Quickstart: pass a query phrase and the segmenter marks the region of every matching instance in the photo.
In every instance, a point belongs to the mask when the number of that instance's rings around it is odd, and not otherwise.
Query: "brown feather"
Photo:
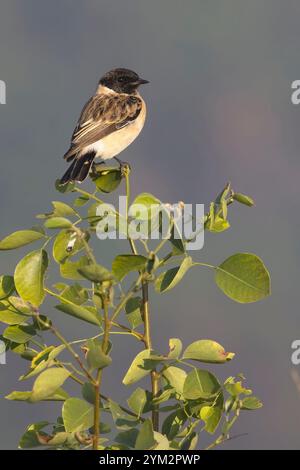
[[[96,142],[127,125],[138,117],[141,111],[143,104],[142,99],[136,95],[110,93],[105,94],[97,94],[88,101],[83,109],[76,127],[73,133],[70,148],[64,157],[68,162],[72,159],[87,146]]]

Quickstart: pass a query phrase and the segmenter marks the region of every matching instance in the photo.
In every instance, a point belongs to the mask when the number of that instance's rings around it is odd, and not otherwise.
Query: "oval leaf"
[[[82,240],[79,240],[75,232],[71,230],[62,230],[57,236],[53,245],[53,257],[57,263],[61,263],[65,262],[68,258],[78,252],[83,246]]]
[[[89,368],[92,371],[96,369],[102,369],[110,365],[112,361],[110,357],[102,351],[102,340],[96,339],[89,339],[86,343],[86,347],[87,351],[86,358]]]
[[[169,383],[175,390],[178,394],[182,395],[183,393],[183,389],[187,374],[184,370],[177,367],[171,366],[164,370],[163,375]]]
[[[9,250],[18,248],[26,245],[45,237],[43,233],[33,230],[22,230],[13,233],[4,238],[0,243],[0,250]]]
[[[47,228],[51,229],[55,229],[68,228],[72,226],[72,222],[67,219],[64,217],[51,217],[45,222],[44,226]]]
[[[113,191],[120,185],[122,178],[122,173],[120,169],[116,168],[106,168],[100,171],[97,171],[97,176],[93,180],[99,190],[106,193],[109,193]]]
[[[191,359],[202,362],[207,363],[223,363],[230,360],[234,358],[234,353],[226,352],[223,346],[214,341],[210,340],[201,340],[194,342],[186,348],[183,355],[183,359]]]
[[[64,423],[65,428],[67,432],[79,432],[84,431],[92,427],[93,423],[94,415],[93,406],[81,399],[77,398],[70,398],[65,401],[62,410],[62,415]]]
[[[151,351],[150,349],[146,349],[146,350],[141,351],[135,358],[132,363],[122,381],[124,385],[129,385],[134,383],[146,376],[150,373],[150,369],[145,368],[145,360],[149,359],[151,355]]]
[[[137,271],[145,268],[147,262],[147,258],[143,256],[139,255],[118,255],[114,260],[112,264],[112,270],[115,277],[120,281],[131,271]]]
[[[24,301],[28,301],[36,307],[42,303],[45,295],[44,288],[44,277],[48,264],[48,257],[46,251],[42,250],[37,250],[26,255],[18,264],[15,269],[14,278],[16,288],[19,294]]]
[[[89,264],[91,265],[86,265],[78,269],[79,274],[92,282],[99,283],[113,279],[113,275],[107,269],[103,267],[98,264]]]
[[[67,279],[75,280],[79,280],[83,279],[83,276],[77,271],[81,268],[85,266],[89,263],[89,260],[87,256],[83,256],[74,262],[70,261],[66,261],[65,263],[61,264],[60,265],[60,272],[61,276]]]
[[[14,285],[14,280],[12,276],[6,275],[4,275],[0,277],[0,300],[4,299],[10,295],[14,290],[15,286]]]
[[[215,280],[219,288],[230,298],[240,303],[248,303],[255,302],[264,298],[270,294],[270,276],[264,264],[260,258],[253,254],[245,253],[238,253],[228,258],[216,269]]]
[[[180,266],[171,269],[164,273],[161,273],[155,282],[155,287],[156,291],[161,293],[169,290],[175,287],[181,280],[188,270],[192,265],[192,257],[185,257]]]
[[[32,393],[30,399],[33,402],[43,400],[47,398],[52,396],[56,391],[65,381],[69,377],[71,373],[63,368],[49,368],[40,374],[35,381],[33,385]]]
[[[194,400],[199,398],[203,398],[207,399],[217,394],[220,390],[220,385],[218,381],[215,376],[206,370],[199,369],[195,369],[188,374],[184,383],[183,390],[183,394],[186,399],[190,400]]]
[[[97,318],[96,313],[94,313],[88,309],[84,307],[77,305],[69,303],[65,303],[67,304],[61,304],[54,307],[61,311],[77,318],[85,321],[92,324],[99,326],[101,323],[100,319]]]
[[[32,326],[26,325],[18,325],[20,326],[13,325],[15,326],[10,326],[4,330],[3,335],[3,337],[13,342],[18,344],[22,344],[27,342],[34,336],[36,332],[34,328]]]

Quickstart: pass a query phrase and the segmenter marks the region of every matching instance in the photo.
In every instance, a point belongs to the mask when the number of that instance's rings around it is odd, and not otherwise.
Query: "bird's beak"
[[[147,84],[149,83],[149,81],[144,79],[140,78],[137,82],[138,85]]]

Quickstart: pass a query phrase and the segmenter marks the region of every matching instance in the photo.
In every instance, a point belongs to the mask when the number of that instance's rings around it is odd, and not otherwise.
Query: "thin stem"
[[[125,173],[126,193],[126,202],[125,213],[126,231],[127,235],[130,246],[133,253],[133,254],[137,254],[138,252],[136,248],[135,242],[129,237],[128,232],[128,217],[130,201],[130,197],[131,193],[130,188],[130,179],[129,177],[130,173],[130,169],[127,169]]]
[[[58,330],[52,325],[51,325],[49,329],[64,345],[66,348],[74,358],[89,380],[93,383],[95,382],[94,378],[93,377],[86,368],[82,362],[79,356],[76,352],[68,342]],[[37,311],[36,313],[38,322],[42,325],[49,327],[49,324],[41,319],[39,312]]]
[[[201,262],[193,262],[193,264],[191,265],[196,266],[201,266],[210,268],[215,269],[216,269],[216,266],[209,264]]]
[[[127,293],[120,302],[115,309],[111,318],[111,322],[114,322],[117,317],[122,310],[126,303],[132,296],[135,291],[141,282],[142,278],[142,274],[140,274],[138,278],[131,286]]]
[[[146,348],[150,350],[152,349],[152,343],[150,327],[149,299],[148,285],[148,281],[143,281],[142,286],[142,301],[143,309],[144,331],[144,343]],[[152,370],[151,373],[152,398],[153,399],[157,397],[159,393],[159,380],[160,376],[156,370]],[[159,406],[155,405],[152,411],[152,419],[153,427],[154,431],[159,431]]]
[[[117,322],[112,322],[112,326],[113,325],[123,330],[127,333],[125,334],[130,334],[134,336],[139,340],[143,340],[143,335],[136,331],[129,328],[124,325],[121,324]],[[111,332],[111,334],[114,333],[122,333],[120,332]]]
[[[92,194],[77,187],[75,187],[73,191],[77,192],[89,198],[94,200],[100,204],[103,204],[104,202],[93,194]]]
[[[96,381],[94,385],[95,391],[94,416],[94,428],[93,449],[96,450],[98,449],[98,446],[100,434],[100,392],[101,388],[102,378],[103,369],[98,369]],[[108,309],[108,305],[109,301],[106,297],[103,299],[104,321],[104,334],[102,344],[102,350],[104,354],[107,354],[109,343],[109,336],[111,325],[111,321],[109,320]]]
[[[93,450],[97,450],[98,448],[99,439],[100,433],[100,398],[99,394],[100,382],[102,373],[102,369],[98,369],[97,374],[96,383],[94,384],[95,392],[94,413],[94,427],[93,446]]]
[[[142,281],[142,293],[143,311],[144,331],[144,335],[143,339],[146,348],[150,350],[152,349],[152,345],[150,327],[149,309],[148,282],[142,280],[142,275],[141,271],[137,283],[138,284]],[[128,231],[128,215],[130,199],[130,184],[129,175],[130,171],[126,171],[125,175],[126,183],[126,219],[127,233]],[[151,373],[152,397],[153,399],[159,394],[159,376],[154,369]],[[159,430],[159,412],[157,404],[152,411],[152,418],[154,432]],[[129,243],[133,254],[138,254],[135,244],[133,240],[128,236]],[[111,320],[115,319],[114,314]],[[124,305],[126,303],[123,298]]]

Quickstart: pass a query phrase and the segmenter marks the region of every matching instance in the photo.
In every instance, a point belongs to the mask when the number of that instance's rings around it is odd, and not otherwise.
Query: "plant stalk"
[[[144,343],[146,348],[150,350],[152,349],[152,344],[150,324],[149,301],[149,290],[147,281],[142,281],[142,301],[143,309],[144,331]],[[152,398],[153,399],[157,397],[159,393],[159,375],[156,370],[151,370],[151,376]],[[153,427],[154,431],[159,431],[159,406],[155,405],[152,411],[152,419]]]
[[[100,395],[103,369],[98,369],[97,374],[96,381],[94,385],[95,392],[94,415],[94,427],[93,446],[93,450],[97,450],[98,448],[100,433]],[[104,333],[102,345],[102,350],[104,354],[107,354],[109,343],[109,335],[111,326],[111,322],[109,319],[108,309],[109,301],[106,296],[103,300],[104,320]]]

